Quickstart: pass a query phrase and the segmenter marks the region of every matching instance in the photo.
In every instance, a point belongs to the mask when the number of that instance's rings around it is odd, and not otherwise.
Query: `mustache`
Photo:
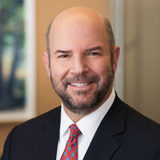
[[[83,74],[79,75],[80,74],[76,75],[78,74],[74,75],[71,77],[67,77],[64,79],[63,79],[62,83],[65,87],[66,88],[68,84],[79,82],[84,83],[91,83],[95,82],[97,85],[98,83],[100,80],[100,78],[99,77],[95,75],[93,76],[94,75],[90,76],[87,76]]]

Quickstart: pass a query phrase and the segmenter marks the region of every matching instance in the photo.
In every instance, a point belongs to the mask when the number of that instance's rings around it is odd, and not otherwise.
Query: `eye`
[[[92,56],[96,55],[100,55],[100,53],[96,52],[89,52],[88,55],[92,55]]]
[[[69,55],[65,54],[61,55],[59,55],[58,58],[63,58],[61,59],[69,57]]]

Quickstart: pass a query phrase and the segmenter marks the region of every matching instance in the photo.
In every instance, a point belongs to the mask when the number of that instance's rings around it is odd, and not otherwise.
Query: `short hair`
[[[104,21],[105,29],[108,35],[108,38],[110,46],[111,61],[111,63],[113,63],[114,51],[115,44],[115,40],[111,24],[109,20],[105,17],[104,16]],[[46,35],[46,43],[48,55],[50,58],[50,45],[49,41],[50,43],[49,37],[52,24],[54,20],[52,20],[47,30]]]
[[[50,42],[49,37],[52,24],[54,20],[52,20],[49,25],[46,33],[46,44],[47,52],[50,59]]]
[[[106,31],[108,35],[108,39],[110,47],[111,60],[111,64],[113,64],[114,51],[115,45],[115,39],[111,24],[109,20],[105,17],[104,18],[104,23]]]

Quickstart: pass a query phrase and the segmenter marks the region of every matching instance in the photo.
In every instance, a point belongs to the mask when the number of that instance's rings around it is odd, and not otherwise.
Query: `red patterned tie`
[[[79,129],[76,124],[72,124],[70,127],[70,135],[68,141],[67,141],[65,149],[62,155],[61,160],[78,160],[78,138],[81,133]]]

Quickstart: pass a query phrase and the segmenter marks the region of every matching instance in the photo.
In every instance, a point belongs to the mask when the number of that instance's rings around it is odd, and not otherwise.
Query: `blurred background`
[[[35,101],[36,115],[41,114],[59,105],[61,100],[56,95],[53,90],[42,63],[42,52],[46,50],[45,34],[49,23],[55,16],[65,9],[73,6],[80,5],[90,7],[97,10],[104,16],[109,18],[113,23],[113,27],[116,33],[118,30],[115,21],[123,24],[119,30],[121,36],[122,33],[122,40],[118,40],[117,45],[121,45],[122,49],[122,60],[119,66],[123,72],[121,80],[122,80],[119,84],[123,87],[120,92],[120,97],[123,97],[124,101],[143,114],[160,123],[160,73],[159,69],[160,59],[160,47],[159,49],[160,41],[160,1],[156,0],[108,0],[38,0],[34,0],[35,12],[32,16],[35,16],[35,57],[35,90]],[[0,123],[0,155],[2,153],[4,142],[10,130],[21,122],[11,122],[9,123]],[[120,13],[116,13],[119,11],[114,4],[118,1],[122,3],[122,4]],[[121,14],[116,20],[114,13]],[[14,4],[14,0],[10,1]],[[116,81],[116,87],[118,84]]]

